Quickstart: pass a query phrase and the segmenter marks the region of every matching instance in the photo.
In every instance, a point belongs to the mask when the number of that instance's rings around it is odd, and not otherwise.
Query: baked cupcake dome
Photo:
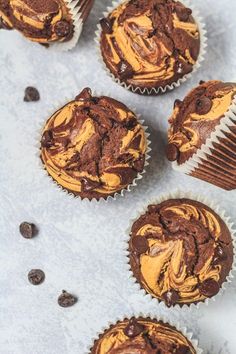
[[[150,205],[145,213],[135,221],[132,227],[129,244],[129,261],[133,274],[143,289],[153,297],[165,302],[168,307],[177,304],[181,305],[201,302],[216,295],[229,274],[233,264],[233,246],[230,232],[224,221],[209,207],[199,202],[187,199],[169,199],[157,205]]]
[[[210,81],[202,83],[188,94],[183,101],[176,100],[173,113],[169,121],[170,127],[168,137],[167,158],[171,161],[175,161],[173,166],[181,171],[189,165],[190,169],[189,174],[212,183],[226,189],[236,189],[236,115],[232,116],[224,127],[220,128],[218,142],[214,139],[209,147],[208,153],[196,169],[191,168],[191,164],[195,164],[191,160],[211,137],[212,133],[216,131],[220,126],[226,113],[230,107],[236,94],[236,83],[226,83],[219,81]],[[203,151],[207,153],[207,149]]]
[[[137,93],[147,93],[146,89],[151,93],[155,93],[157,89],[163,88],[176,82],[192,71],[200,53],[200,35],[198,26],[191,14],[193,12],[180,3],[173,0],[136,0],[134,1],[127,1],[120,5],[105,18],[100,21],[102,29],[100,44],[101,53],[105,64],[114,77]]]
[[[49,44],[55,42],[64,42],[68,41],[73,37],[74,31],[74,27],[72,15],[69,7],[67,1],[63,0],[1,0],[0,5],[0,18],[2,18],[3,23],[10,28],[13,28],[21,32],[24,36],[33,41],[43,44]],[[78,0],[77,7],[81,7],[80,11],[82,18],[86,18],[92,6],[93,0],[86,0],[85,4],[82,0]]]
[[[99,97],[93,97],[90,89],[84,89],[75,99],[64,106],[49,118],[44,128],[41,143],[41,158],[45,168],[50,176],[62,187],[68,191],[83,198],[94,199],[106,198],[120,192],[129,186],[144,168],[147,143],[144,130],[138,121],[134,113],[121,103],[111,98],[103,96]]]
[[[98,340],[94,344],[93,348],[91,348],[90,354],[158,354],[168,354],[172,353],[179,354],[196,354],[196,351],[188,339],[179,331],[174,327],[160,321],[149,318],[137,317],[139,318],[132,317],[134,318],[119,321],[114,325],[110,326],[110,328],[100,335]]]

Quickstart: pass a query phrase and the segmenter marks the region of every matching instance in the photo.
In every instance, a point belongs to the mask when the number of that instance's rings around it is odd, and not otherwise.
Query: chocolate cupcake
[[[200,28],[204,26],[197,23],[192,14],[192,10],[186,7],[178,1],[170,0],[134,0],[126,1],[118,6],[104,18],[100,22],[101,27],[100,38],[98,39],[103,60],[108,70],[113,76],[117,82],[136,93],[143,94],[156,94],[173,88],[180,85],[200,62],[203,58],[205,43],[204,30],[202,30],[202,38],[200,38]]]
[[[201,84],[189,93],[183,101],[177,100],[174,106],[174,111],[170,120],[170,127],[168,137],[169,143],[167,149],[167,158],[172,162],[175,169],[208,182],[227,190],[232,190],[236,188],[236,83],[224,83],[220,81],[209,81]]]
[[[129,319],[126,318],[109,327],[109,329],[105,330],[94,343],[93,347],[90,350],[90,354],[160,354],[168,354],[172,353],[179,354],[194,354],[201,353],[200,349],[196,348],[187,337],[173,326],[155,319],[140,317],[133,317]]]
[[[200,202],[188,199],[169,199],[157,204],[149,205],[147,211],[136,220],[132,225],[129,243],[129,262],[133,274],[142,288],[154,298],[164,302],[169,307],[177,304],[181,306],[200,303],[215,296],[229,276],[233,262],[233,245],[230,228],[218,214],[209,207]]]
[[[9,29],[15,29],[19,31],[27,38],[32,41],[47,45],[59,42],[70,42],[74,45],[78,40],[82,27],[83,22],[85,21],[93,4],[93,0],[79,0],[76,2],[71,0],[67,1],[63,0],[23,0],[0,0],[0,18],[4,28]],[[69,44],[67,44],[67,48],[70,49]]]
[[[75,99],[61,108],[49,118],[44,127],[41,142],[41,159],[46,170],[56,183],[69,192],[82,198],[96,199],[112,197],[117,193],[122,194],[124,189],[129,189],[129,185],[135,185],[136,178],[141,178],[147,158],[148,144],[144,129],[133,112],[123,104],[111,98],[105,96],[97,97],[92,96],[91,90],[87,88],[82,91]]]

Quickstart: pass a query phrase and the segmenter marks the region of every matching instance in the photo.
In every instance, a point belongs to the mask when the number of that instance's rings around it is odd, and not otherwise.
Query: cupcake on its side
[[[236,188],[236,83],[224,83],[220,81],[209,81],[201,84],[189,93],[183,101],[177,100],[175,103],[174,111],[170,120],[170,127],[168,137],[169,143],[167,149],[167,158],[172,162],[175,169],[213,184],[227,190],[231,190]]]
[[[133,274],[143,289],[153,297],[165,302],[168,307],[178,304],[181,306],[185,305],[196,304],[216,295],[226,280],[232,268],[233,260],[233,247],[231,233],[223,220],[209,207],[199,202],[187,199],[170,199],[156,205],[150,205],[145,213],[134,222],[131,231],[129,245],[129,261]]]
[[[175,87],[178,81],[193,71],[193,68],[198,59],[200,51],[200,32],[198,26],[193,17],[191,9],[187,8],[178,1],[170,0],[153,0],[149,1],[141,0],[126,1],[113,10],[108,16],[100,21],[102,30],[100,41],[100,49],[105,65],[118,82],[134,92],[141,94],[157,94],[159,91],[164,92],[166,88],[170,89]]]
[[[133,317],[130,319],[125,319],[116,323],[99,336],[99,339],[95,341],[94,345],[90,350],[90,354],[158,354],[156,353],[165,354],[196,354],[197,352],[191,342],[179,331],[174,327],[166,323],[149,318],[138,317],[138,318]]]
[[[128,188],[144,170],[147,148],[147,142],[144,129],[138,121],[136,115],[123,104],[107,96],[93,97],[90,89],[84,89],[74,100],[68,103],[50,117],[44,127],[41,143],[41,158],[45,168],[50,176],[62,187],[73,194],[82,198],[94,199],[107,198]]]
[[[75,1],[55,0],[23,0],[0,0],[0,18],[4,28],[9,29],[15,29],[19,31],[27,38],[32,41],[47,45],[59,42],[68,42],[75,36],[79,36],[82,26],[82,24],[86,19],[93,4],[93,0],[78,0],[77,3]],[[77,17],[81,20],[79,22]]]

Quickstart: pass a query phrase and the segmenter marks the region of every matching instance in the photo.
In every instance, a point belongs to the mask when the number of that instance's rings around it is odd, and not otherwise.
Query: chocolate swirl
[[[150,205],[147,212],[143,215],[133,224],[129,246],[131,268],[137,280],[148,293],[160,300],[164,300],[168,307],[177,303],[181,305],[199,302],[216,295],[229,273],[232,266],[233,256],[233,249],[231,235],[223,220],[212,210],[204,204],[187,199],[180,199],[176,200],[168,200],[158,205]]]
[[[218,81],[210,81],[202,84],[190,92],[182,102],[178,100],[175,103],[174,111],[169,121],[171,125],[169,131],[169,144],[167,150],[167,158],[172,161],[176,161],[180,164],[182,164],[188,160],[206,141],[219,123],[221,119],[228,110],[236,93],[236,84],[232,83],[225,83]]]
[[[31,40],[40,43],[49,43],[57,41],[67,41],[73,36],[73,26],[72,17],[65,1],[61,0],[0,0],[0,18],[10,27],[18,30],[26,37]]]
[[[147,146],[144,130],[138,122],[134,113],[121,103],[113,99],[104,96],[100,97],[92,97],[90,89],[85,89],[74,101],[70,102],[56,112],[47,122],[44,128],[41,144],[41,158],[50,176],[61,186],[71,192],[84,198],[94,198],[107,197],[116,193],[127,187],[137,177],[138,173],[143,171]]]
[[[96,342],[91,350],[90,354],[158,354],[167,354],[171,353],[182,354],[196,354],[196,352],[192,345],[182,333],[176,330],[176,328],[162,322],[158,322],[149,318],[144,318],[140,317],[136,319],[134,317],[130,320],[126,319],[117,323],[104,332]],[[129,335],[135,331],[136,331],[135,335]]]
[[[120,79],[123,82],[136,88],[155,88],[164,87],[175,82],[186,74],[192,71],[194,65],[198,57],[200,49],[200,36],[197,24],[191,14],[191,10],[183,6],[179,1],[169,0],[134,0],[127,1],[119,6],[105,19],[101,20],[102,31],[101,38],[101,52],[106,65],[115,77]]]

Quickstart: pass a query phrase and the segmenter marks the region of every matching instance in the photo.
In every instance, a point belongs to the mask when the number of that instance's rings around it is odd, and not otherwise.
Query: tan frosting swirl
[[[217,284],[221,285],[232,264],[232,241],[230,241],[230,234],[223,221],[216,215],[214,211],[200,203],[188,200],[169,200],[157,206],[150,206],[149,211],[133,224],[130,245],[130,262],[133,272],[145,290],[153,296],[162,299],[165,294],[173,290],[178,294],[175,302],[182,303],[189,303],[202,301],[207,297],[206,293],[201,291],[201,284],[208,280],[214,281],[213,285]],[[220,258],[215,262],[217,253],[219,249],[219,244],[223,253],[227,253],[222,249],[226,248],[229,255],[225,259],[225,263],[221,262]],[[140,238],[144,238],[147,245],[140,249],[141,242]],[[209,290],[209,297],[213,295]]]
[[[171,0],[161,2],[155,0],[147,1],[139,0],[134,2],[126,1],[115,9],[109,16],[107,20],[111,27],[110,31],[103,30],[101,40],[101,51],[106,64],[114,75],[135,86],[142,87],[152,87],[163,86],[176,80],[191,70],[196,61],[198,55],[200,42],[198,26],[191,15],[188,15],[184,22],[178,10],[186,13],[187,9],[182,5]],[[120,69],[121,63],[129,67],[128,77],[125,72],[122,79]]]
[[[146,148],[147,148],[144,130],[138,122],[134,114],[127,107],[116,101],[107,97],[94,98],[90,97],[85,99],[80,97],[69,103],[56,112],[47,122],[43,131],[43,139],[46,135],[46,146],[42,142],[41,157],[50,176],[60,185],[75,194],[78,194],[84,197],[95,197],[112,195],[116,192],[127,187],[137,175],[138,171],[142,171],[144,165]]]
[[[159,349],[161,354],[177,353],[196,354],[195,350],[191,344],[183,334],[170,325],[150,319],[138,318],[137,323],[143,327],[144,331],[138,335],[132,338],[130,338],[124,333],[125,329],[129,324],[129,320],[119,321],[116,325],[112,326],[100,336],[100,339],[96,341],[94,346],[91,350],[91,354],[157,354]]]

